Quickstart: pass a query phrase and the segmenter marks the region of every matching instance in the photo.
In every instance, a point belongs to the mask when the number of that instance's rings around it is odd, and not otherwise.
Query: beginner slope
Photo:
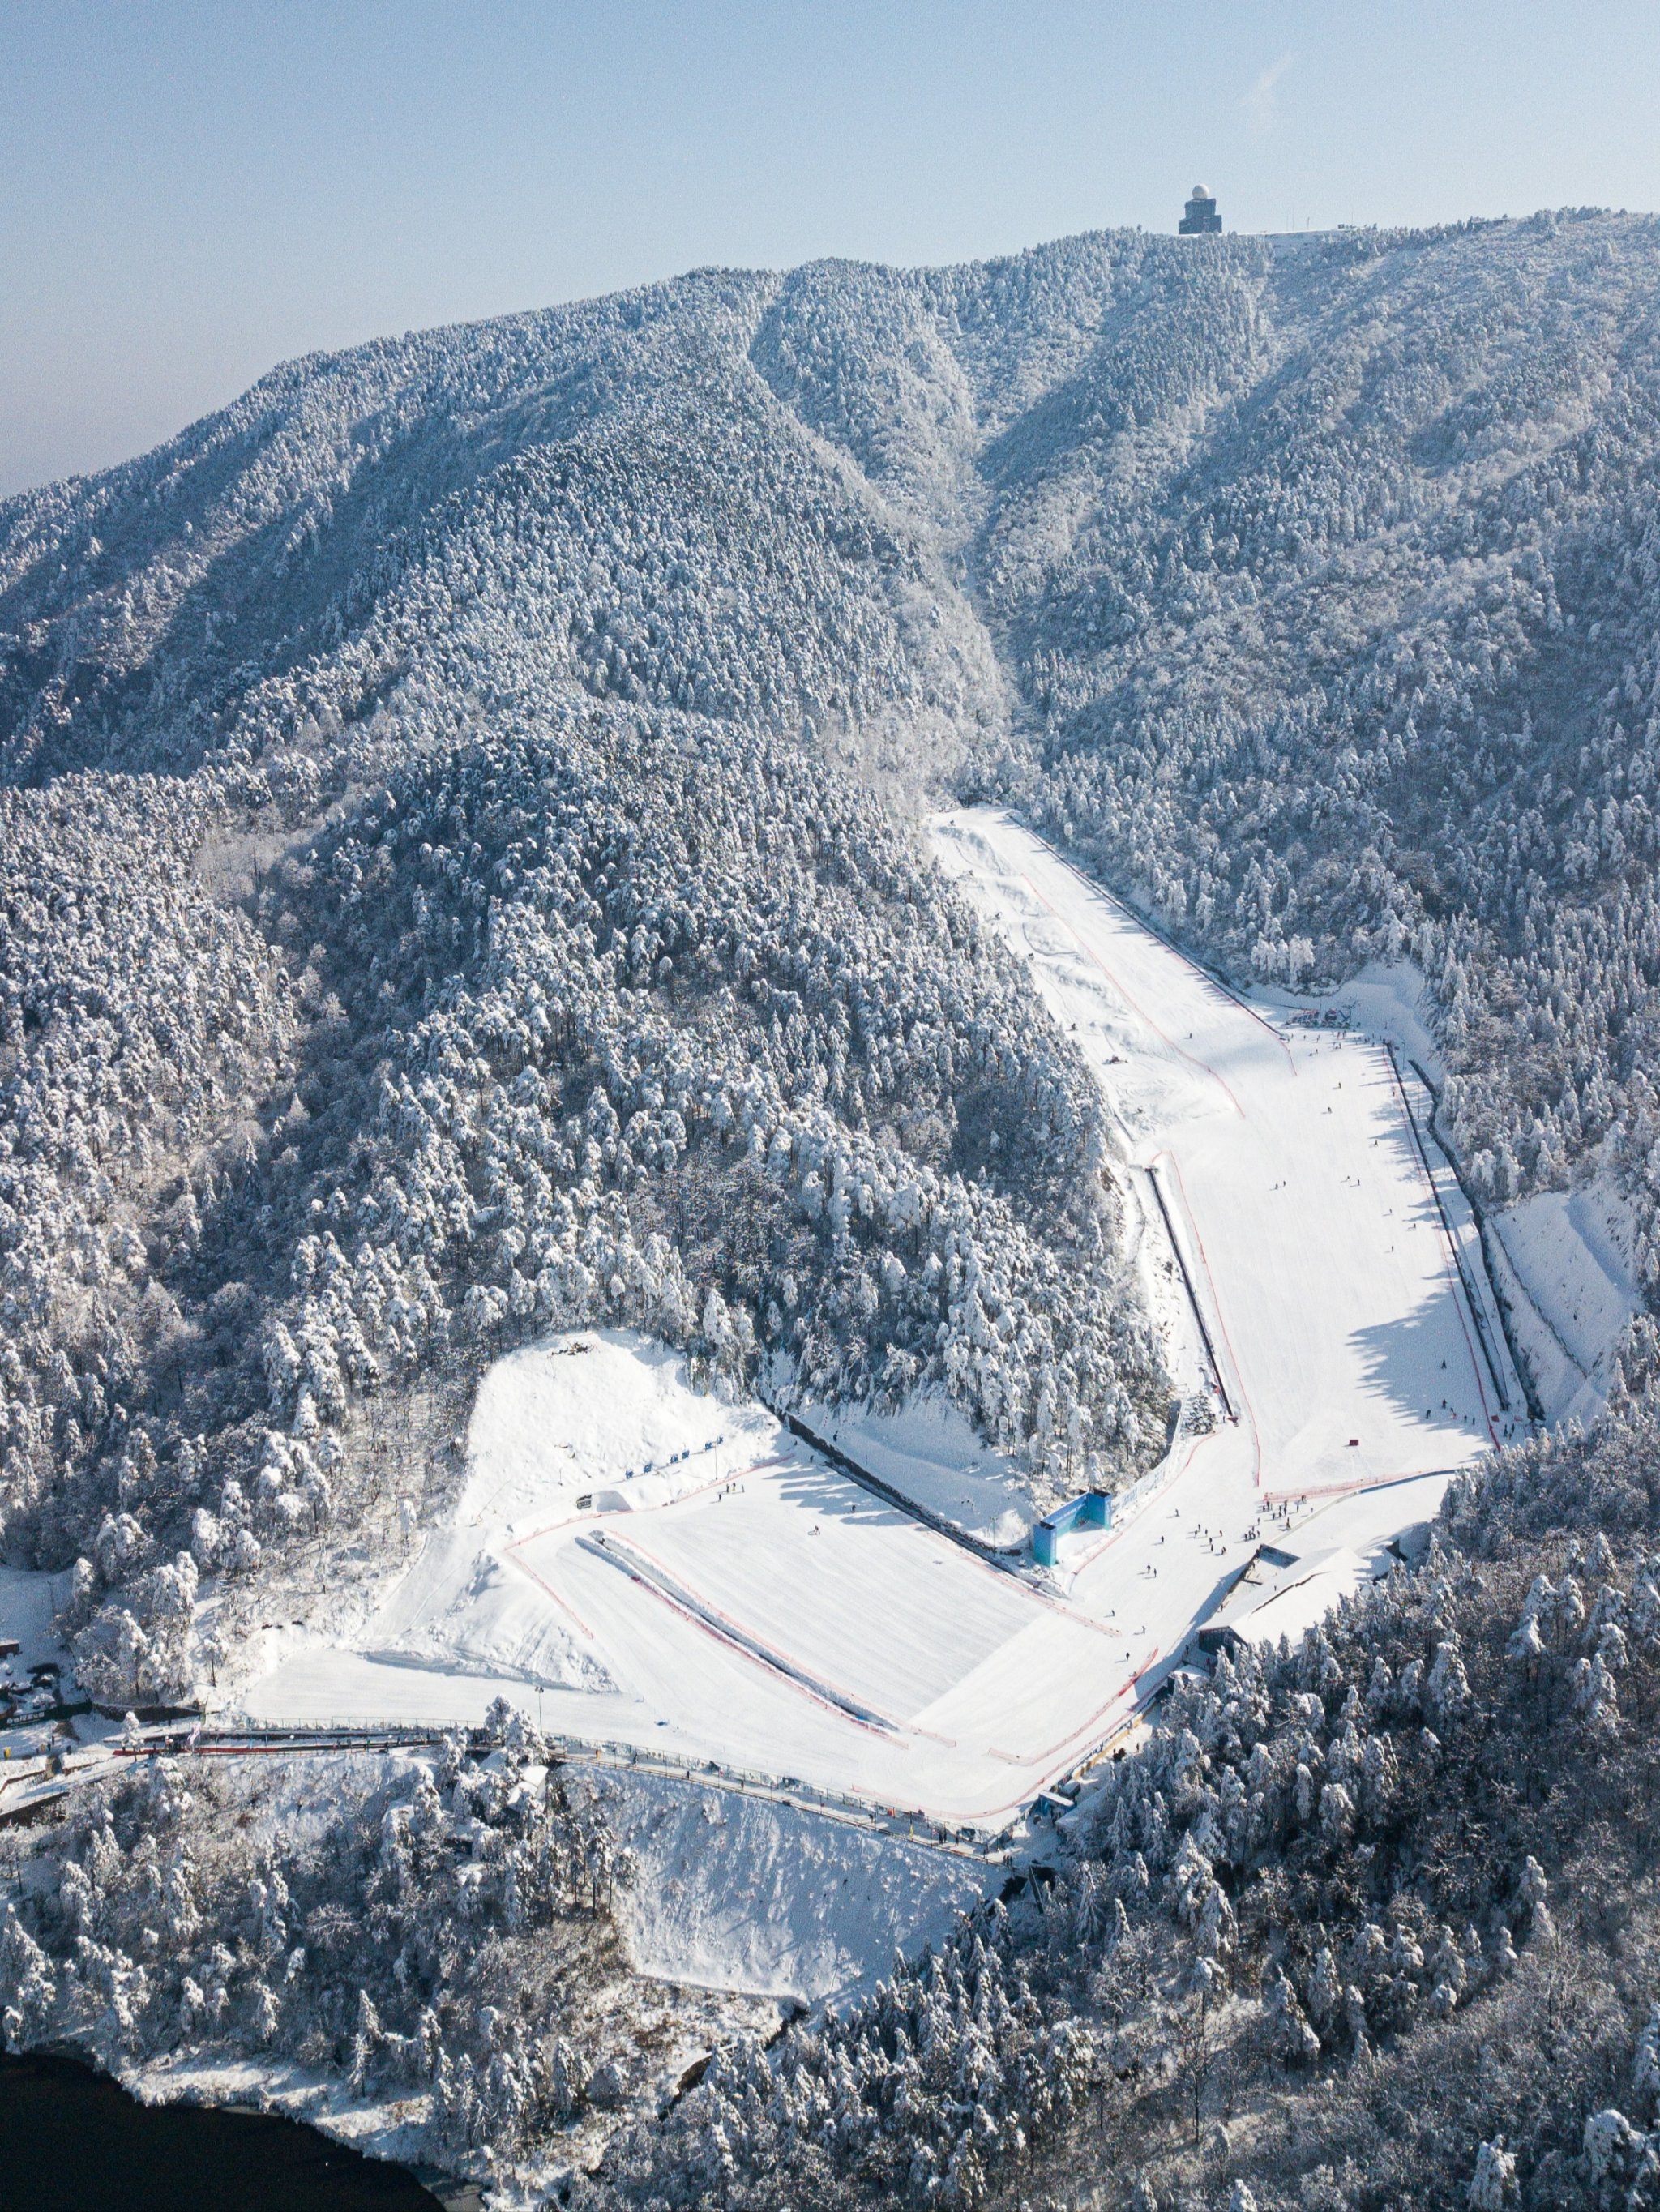
[[[1099,1741],[1134,1680],[1129,1649],[1113,1629],[1029,1579],[999,1570],[846,1480],[756,1405],[733,1406],[694,1390],[676,1353],[626,1332],[585,1332],[508,1354],[484,1378],[468,1437],[469,1480],[444,1526],[433,1529],[351,1650],[316,1643],[246,1688],[244,1704],[253,1717],[312,1723],[339,1717],[468,1723],[501,1694],[558,1732],[809,1783],[936,1820],[997,1829]]]

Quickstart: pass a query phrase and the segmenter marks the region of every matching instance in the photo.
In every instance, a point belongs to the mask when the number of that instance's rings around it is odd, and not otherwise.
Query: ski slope
[[[674,1352],[625,1332],[585,1331],[510,1354],[483,1378],[468,1434],[466,1483],[351,1650],[315,1643],[245,1691],[249,1712],[269,1718],[474,1721],[498,1693],[567,1734],[795,1780],[952,1825],[1001,1829],[1131,1716],[1268,1535],[1304,1556],[1342,1547],[1357,1575],[1377,1571],[1381,1539],[1433,1513],[1447,1477],[1506,1431],[1521,1395],[1506,1368],[1489,1370],[1432,1184],[1385,1050],[1364,1038],[1276,1024],[1217,984],[1006,817],[980,810],[940,817],[934,832],[946,866],[1018,951],[1101,1080],[1139,1228],[1140,1260],[1184,1396],[1214,1419],[1186,1421],[1155,1480],[1112,1530],[1071,1539],[1056,1576],[1006,1571],[874,1496],[792,1437],[766,1409],[699,1393]],[[952,1455],[950,1423],[933,1420],[915,1472],[918,1499],[988,1526],[1012,1509],[977,1444]],[[903,1430],[885,1437],[881,1479],[904,1486]]]
[[[1523,1397],[1499,1345],[1500,1372],[1490,1372],[1386,1049],[1367,1037],[1274,1024],[1160,939],[1006,814],[975,809],[939,817],[934,833],[941,860],[995,927],[1027,957],[1040,991],[1097,1073],[1121,1134],[1130,1188],[1156,1228],[1170,1221],[1205,1327],[1222,1398],[1244,1445],[1251,1486],[1236,1503],[1318,1496],[1458,1467],[1508,1433]]]
[[[468,1474],[459,1498],[351,1649],[318,1640],[243,1689],[241,1705],[256,1719],[474,1722],[497,1694],[535,1714],[546,1729],[803,1782],[954,1825],[1005,1826],[1045,1784],[1090,1750],[1134,1697],[1135,1654],[1114,1624],[1060,1600],[1037,1578],[1005,1571],[862,1489],[796,1440],[762,1407],[731,1404],[694,1389],[678,1355],[629,1332],[583,1332],[508,1355],[483,1379],[468,1436]]]

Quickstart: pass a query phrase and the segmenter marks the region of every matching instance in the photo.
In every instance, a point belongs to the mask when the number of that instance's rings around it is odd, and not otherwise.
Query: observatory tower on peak
[[[1195,185],[1178,227],[1178,235],[1219,234],[1223,228],[1215,198],[1208,194],[1204,185]]]

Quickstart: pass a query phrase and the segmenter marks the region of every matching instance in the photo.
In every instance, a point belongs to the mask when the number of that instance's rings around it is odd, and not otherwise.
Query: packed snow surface
[[[316,1647],[289,1659],[249,1692],[250,1709],[273,1717],[473,1720],[498,1692],[569,1735],[653,1753],[693,1780],[708,1762],[952,1824],[998,1829],[1127,1721],[1266,1538],[1306,1553],[1343,1547],[1363,1575],[1383,1537],[1432,1513],[1447,1476],[1509,1430],[1517,1378],[1489,1369],[1389,1058],[1375,1041],[1275,1023],[1222,988],[1006,816],[976,809],[936,823],[939,853],[992,922],[1030,959],[1036,982],[1098,1073],[1119,1137],[1121,1176],[1140,1216],[1140,1264],[1192,1404],[1165,1463],[1109,1529],[1073,1541],[1055,1574],[1010,1571],[878,1498],[793,1437],[769,1412],[699,1391],[677,1354],[636,1335],[591,1330],[512,1353],[480,1384],[461,1493],[354,1650]],[[1028,1525],[1030,1502],[947,1407],[925,1400],[897,1420],[818,1413],[839,1451],[937,1514],[1000,1543]],[[819,1927],[795,1966],[775,1946],[738,1957],[702,1906],[668,1911],[664,1890],[635,1934],[664,1970],[698,1979],[697,1960],[753,1989],[826,1988],[855,1963],[842,1936]],[[718,1808],[721,1849],[744,1855],[757,1912],[790,1848],[774,1817]],[[663,1833],[664,1863],[690,1848]]]
[[[1154,1176],[1189,1267],[1253,1483],[1271,1498],[1377,1482],[1461,1464],[1505,1431],[1499,1389],[1486,1367],[1387,1053],[1373,1039],[1275,1023],[1224,988],[1004,814],[976,809],[941,817],[935,828],[941,858],[990,919],[1028,958],[1044,997],[1098,1071],[1132,1165]],[[1226,1437],[1201,1455],[1229,1450]]]
[[[468,1477],[456,1515],[464,1525],[506,1527],[520,1534],[570,1508],[578,1495],[600,1490],[615,1492],[612,1507],[660,1504],[682,1491],[706,1487],[721,1474],[764,1455],[777,1443],[777,1423],[763,1407],[693,1394],[679,1354],[634,1332],[588,1332],[509,1354],[489,1370],[480,1386],[467,1437]]]
[[[527,1548],[588,1513],[643,1510],[714,1483],[777,1443],[777,1423],[757,1407],[725,1403],[691,1393],[678,1354],[632,1333],[597,1332],[516,1352],[496,1364],[483,1379],[468,1431],[466,1480],[449,1526],[429,1534],[417,1564],[400,1582],[368,1630],[363,1647],[380,1658],[538,1685],[603,1689],[613,1686],[601,1656],[539,1579]]]
[[[1631,1256],[1633,1228],[1628,1201],[1604,1171],[1566,1191],[1542,1191],[1488,1213],[1490,1256],[1507,1315],[1547,1421],[1594,1420],[1606,1407],[1613,1360],[1627,1323],[1644,1306]],[[1370,963],[1336,991],[1316,996],[1274,988],[1260,994],[1265,1004],[1284,1011],[1333,1015],[1393,1042],[1438,1085],[1445,1072],[1428,1027],[1424,979],[1412,963]],[[1462,1239],[1467,1250],[1479,1242],[1472,1224]],[[1467,1215],[1468,1207],[1459,1194],[1454,1203]]]

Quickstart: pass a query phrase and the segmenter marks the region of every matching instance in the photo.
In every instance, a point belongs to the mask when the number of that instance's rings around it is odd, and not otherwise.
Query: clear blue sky
[[[782,266],[833,252],[911,264],[978,258],[1078,230],[1122,223],[1169,230],[1196,178],[1217,191],[1228,228],[1257,230],[1527,213],[1541,205],[1660,206],[1660,8],[1654,0],[1581,0],[1578,5],[1199,0],[0,0],[0,492],[125,458],[229,398],[274,362],[309,349],[599,292],[711,263]]]

